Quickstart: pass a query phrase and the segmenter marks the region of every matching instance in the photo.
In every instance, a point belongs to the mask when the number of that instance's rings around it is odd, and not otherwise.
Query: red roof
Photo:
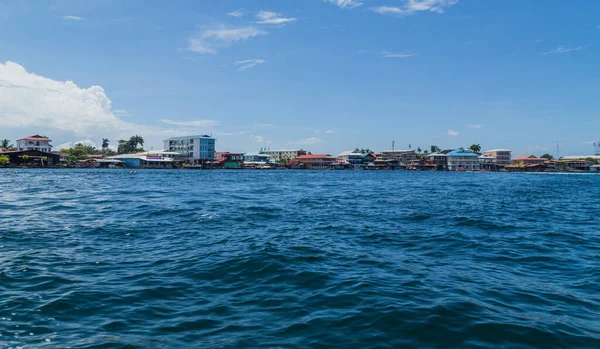
[[[33,135],[35,136],[30,136],[20,139],[16,140],[19,141],[25,140],[34,141],[51,141],[49,138],[40,136],[41,135]]]
[[[300,160],[313,159],[332,158],[332,156],[328,154],[315,154],[311,155],[301,155],[296,158]]]
[[[514,160],[518,161],[523,160],[533,160],[544,161],[547,159],[537,158],[532,155],[526,156],[528,155],[523,155],[525,156],[519,156],[515,158],[511,159]]]
[[[230,152],[215,152],[215,155],[223,155],[230,154]]]

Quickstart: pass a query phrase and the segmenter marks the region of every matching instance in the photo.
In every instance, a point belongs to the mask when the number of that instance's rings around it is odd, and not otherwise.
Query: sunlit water
[[[337,171],[156,171],[96,170],[0,170],[0,348],[33,347],[56,348],[245,348],[272,347],[419,348],[436,347],[479,348],[600,348],[600,175],[492,174]]]

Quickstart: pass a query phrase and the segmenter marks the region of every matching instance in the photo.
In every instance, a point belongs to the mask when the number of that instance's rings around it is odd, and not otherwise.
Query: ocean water
[[[165,171],[89,170],[0,170],[0,348],[498,348],[600,348],[600,175],[513,174],[338,171]]]

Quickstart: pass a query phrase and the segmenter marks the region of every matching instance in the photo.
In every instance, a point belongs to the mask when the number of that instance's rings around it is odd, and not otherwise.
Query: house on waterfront
[[[407,164],[411,160],[417,159],[416,152],[415,150],[388,150],[386,151],[382,151],[378,159],[387,160],[394,160],[400,163]]]
[[[9,164],[12,166],[41,167],[56,166],[60,165],[61,159],[60,153],[55,153],[44,151],[37,150],[33,149],[25,150],[4,151],[0,154],[9,158]]]
[[[307,152],[302,149],[286,149],[282,150],[263,150],[259,153],[270,155],[271,156],[270,160],[274,162],[283,163],[289,162],[291,160],[301,155],[305,155]]]
[[[145,152],[133,154],[122,154],[106,158],[109,160],[117,160],[123,163],[124,166],[128,168],[139,168],[162,169],[170,169],[179,167],[179,165],[185,161],[183,156],[179,152],[157,151],[148,151],[150,152]]]
[[[183,161],[189,164],[196,165],[205,165],[213,162],[215,158],[215,147],[216,139],[208,135],[197,135],[195,136],[191,136],[175,137],[164,140],[164,150],[167,152],[171,152],[178,153]]]
[[[353,166],[362,166],[364,163],[364,154],[360,153],[357,153],[353,151],[344,151],[338,155],[338,162],[341,164],[347,163]]]
[[[427,155],[426,154],[425,160],[426,158],[426,163],[434,165],[438,171],[446,170],[447,168],[447,155],[443,153],[439,152],[435,152],[437,153],[431,153]]]
[[[295,158],[290,164],[290,168],[295,168],[318,169],[328,169],[331,165],[337,161],[337,158],[328,154],[316,154],[312,155],[301,155]]]
[[[493,149],[484,152],[483,156],[490,158],[492,157],[496,159],[494,163],[497,167],[501,168],[510,164],[511,161],[512,151],[507,149]]]
[[[34,150],[49,153],[51,152],[52,147],[50,143],[52,140],[44,136],[37,135],[33,135],[17,140],[16,149],[20,151],[27,150]]]
[[[479,160],[479,155],[473,152],[462,149],[458,149],[450,152],[446,155],[447,162],[447,166],[448,170],[453,171],[477,171],[480,169]]]
[[[215,161],[219,164],[221,168],[228,169],[239,169],[243,168],[244,158],[244,153],[219,152],[215,152]]]
[[[244,156],[244,161],[247,162],[257,162],[270,163],[272,159],[271,155],[258,152],[253,152],[249,153],[245,153]]]
[[[547,160],[548,159],[542,158],[537,158],[537,157],[533,155],[528,155],[530,156],[519,156],[515,158],[510,160],[510,165],[533,165],[544,164]]]

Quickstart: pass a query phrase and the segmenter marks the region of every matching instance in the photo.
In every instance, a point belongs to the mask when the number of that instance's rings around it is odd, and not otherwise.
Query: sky
[[[479,143],[483,149],[509,148],[514,155],[556,153],[558,143],[561,155],[592,154],[592,142],[600,140],[600,1],[578,0],[486,0],[183,0],[161,1],[131,0],[0,0],[0,139],[15,140],[35,133],[50,136],[55,148],[68,147],[79,141],[100,145],[104,137],[112,143],[138,134],[146,140],[146,148],[160,149],[165,138],[206,133],[217,138],[217,151],[251,152],[266,147],[273,149],[302,148],[314,152],[335,154],[358,147],[376,150],[399,149],[438,146],[444,150]]]

